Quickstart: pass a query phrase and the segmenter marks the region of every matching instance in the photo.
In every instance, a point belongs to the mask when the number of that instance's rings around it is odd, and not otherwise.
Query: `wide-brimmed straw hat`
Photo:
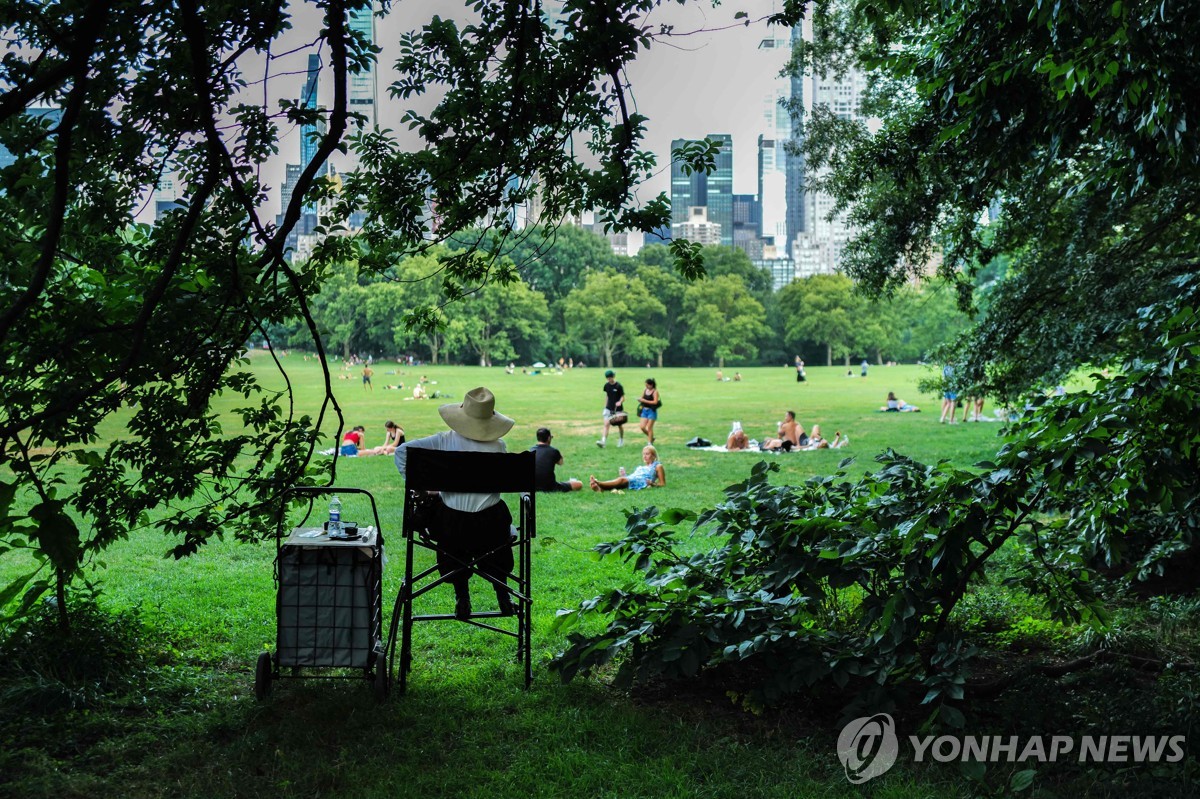
[[[467,438],[478,441],[491,441],[499,439],[515,425],[515,420],[494,411],[495,398],[492,392],[484,387],[478,387],[466,393],[462,404],[447,404],[439,407],[439,413],[449,427]]]

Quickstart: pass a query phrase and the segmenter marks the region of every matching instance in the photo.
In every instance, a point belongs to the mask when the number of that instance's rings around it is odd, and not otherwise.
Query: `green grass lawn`
[[[734,419],[753,437],[762,439],[790,409],[807,429],[817,422],[829,438],[838,429],[852,439],[848,449],[773,456],[782,466],[778,479],[791,482],[834,471],[843,458],[854,457],[851,474],[871,468],[874,454],[891,447],[920,459],[970,464],[995,452],[998,424],[938,425],[938,399],[916,393],[919,367],[872,367],[869,379],[845,378],[845,368],[809,368],[809,382],[797,385],[791,367],[743,369],[742,382],[716,382],[714,369],[618,369],[632,408],[645,376],[656,377],[665,404],[656,433],[669,487],[639,492],[539,496],[539,536],[534,548],[534,685],[525,692],[511,642],[455,622],[417,626],[409,691],[379,707],[362,681],[283,681],[264,704],[253,699],[253,666],[257,653],[274,646],[273,530],[257,546],[218,541],[183,563],[162,557],[172,541],[141,533],[111,549],[100,577],[108,607],[137,609],[176,651],[163,667],[174,677],[118,713],[70,716],[69,736],[34,719],[0,732],[0,795],[7,780],[24,796],[349,797],[440,796],[785,797],[861,795],[845,780],[834,750],[836,718],[822,725],[744,715],[722,697],[664,699],[625,695],[594,679],[563,686],[544,666],[564,641],[549,629],[555,613],[628,579],[628,566],[595,558],[594,545],[621,536],[625,509],[648,504],[700,509],[719,501],[723,487],[743,480],[760,454],[690,451],[683,444],[697,434],[722,443]],[[629,424],[626,448],[596,446],[603,403],[602,370],[591,368],[535,376],[471,367],[375,365],[375,390],[364,390],[355,368],[333,384],[348,425],[363,424],[371,446],[382,442],[385,420],[399,421],[410,439],[445,429],[436,411],[443,400],[403,400],[421,373],[456,400],[476,385],[487,385],[497,395],[497,409],[518,421],[506,440],[511,451],[530,447],[537,427],[550,426],[566,462],[559,477],[613,477],[618,466],[635,467],[644,438]],[[388,556],[383,587],[388,617],[401,579],[403,548],[399,532],[403,482],[389,457],[338,459],[336,484],[369,489],[379,503]],[[877,797],[942,796],[970,792],[952,766],[900,768],[870,784]],[[300,409],[315,409],[322,391],[317,365],[294,353],[285,359]],[[924,409],[920,414],[877,413],[889,389]],[[252,361],[268,387],[283,387],[261,354]],[[344,518],[368,519],[365,503],[349,496]],[[428,608],[451,609],[449,588],[429,597]],[[0,563],[0,584],[23,566],[10,556]],[[487,606],[490,592],[476,588],[477,606]],[[382,386],[401,382],[407,390],[387,391]]]

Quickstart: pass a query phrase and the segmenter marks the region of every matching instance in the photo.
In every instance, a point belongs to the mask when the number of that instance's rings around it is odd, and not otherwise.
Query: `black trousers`
[[[464,591],[472,573],[485,573],[503,582],[514,569],[514,558],[511,535],[512,516],[506,504],[502,501],[493,506],[478,512],[457,511],[440,503],[436,536],[437,550],[437,565],[440,573],[445,576],[482,556],[472,569],[451,576],[449,580],[455,587],[456,592]]]

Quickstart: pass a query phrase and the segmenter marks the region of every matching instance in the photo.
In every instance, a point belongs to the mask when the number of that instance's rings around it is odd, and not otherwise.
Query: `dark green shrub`
[[[0,643],[0,661],[6,665],[0,676],[0,706],[2,715],[16,715],[24,711],[46,712],[57,709],[75,709],[97,705],[110,697],[124,694],[142,685],[164,647],[155,643],[136,611],[107,612],[98,605],[95,592],[89,589],[71,591],[72,609],[72,626],[69,633],[64,633],[58,623],[58,611],[53,600],[41,602],[31,614],[12,625]]]

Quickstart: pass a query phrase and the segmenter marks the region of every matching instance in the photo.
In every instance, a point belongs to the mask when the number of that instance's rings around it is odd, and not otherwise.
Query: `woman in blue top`
[[[614,489],[620,489],[639,490],[651,487],[665,487],[666,483],[664,466],[658,460],[657,450],[652,446],[648,445],[642,451],[643,464],[635,469],[633,473],[627,475],[623,474],[612,480],[603,481],[597,480],[594,476],[590,476],[590,487],[595,491]]]

